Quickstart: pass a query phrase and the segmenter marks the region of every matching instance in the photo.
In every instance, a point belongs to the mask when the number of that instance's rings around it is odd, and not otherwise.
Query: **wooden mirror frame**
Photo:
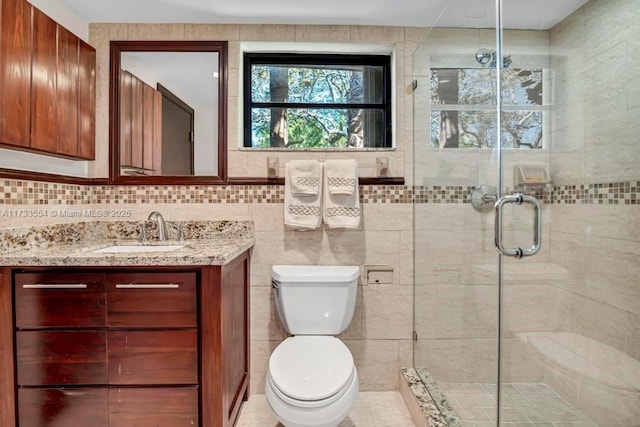
[[[109,112],[109,184],[136,185],[219,185],[227,184],[228,178],[226,153],[227,149],[227,87],[228,83],[227,62],[228,43],[224,41],[110,41],[110,58],[109,89],[110,93]],[[120,174],[120,80],[121,52],[214,52],[218,54],[218,175],[214,176],[195,176],[191,175],[175,176],[132,176]]]

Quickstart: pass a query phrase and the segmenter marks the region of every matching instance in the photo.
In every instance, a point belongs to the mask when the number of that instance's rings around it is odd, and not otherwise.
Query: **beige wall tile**
[[[240,40],[240,26],[236,24],[185,24],[184,35],[185,40],[198,40],[223,41]]]
[[[127,36],[129,40],[184,40],[185,28],[184,24],[129,24]]]
[[[396,390],[398,386],[398,372],[399,368],[398,357],[398,341],[392,340],[345,340],[344,342],[350,350],[354,358],[360,382],[360,391]]]
[[[501,370],[502,380],[505,383],[515,382],[516,383],[538,383],[542,381],[544,376],[545,367],[535,356],[522,340],[515,338],[513,339],[504,339],[501,346],[502,352]]]
[[[109,36],[110,40],[125,40],[129,39],[128,33],[129,25],[131,24],[119,24],[115,23],[113,24],[107,24],[109,27]]]
[[[252,394],[263,394],[264,392],[265,378],[268,367],[269,358],[274,349],[279,345],[281,341],[274,341],[252,340],[250,344],[250,388]]]
[[[591,299],[575,296],[572,314],[574,330],[578,333],[597,341],[601,343],[623,351],[625,350],[625,340],[627,321],[627,313],[610,305],[598,302]]]
[[[413,288],[405,286],[381,285],[371,285],[362,287],[363,295],[363,339],[411,339],[413,327],[413,314],[411,308],[413,304]]]
[[[438,322],[448,322],[450,318],[440,318],[438,309],[439,303],[437,289],[439,288],[435,285],[423,285],[417,284],[414,289],[414,328],[420,340],[424,340],[432,338],[438,338],[439,333]]]
[[[398,344],[399,344],[399,367],[413,367],[413,340],[400,340]]]
[[[252,207],[252,218],[255,231],[274,232],[280,232],[284,233],[285,229],[284,220],[284,205],[280,203],[267,203],[263,204],[254,204]]]
[[[240,40],[245,41],[294,41],[295,37],[296,27],[293,25],[240,25]]]
[[[348,327],[344,332],[339,335],[339,338],[343,340],[359,340],[363,339],[363,321],[365,316],[363,310],[363,296],[365,287],[361,286],[358,286],[356,304],[354,312],[353,317]]]
[[[314,231],[300,232],[296,231],[288,231],[284,232],[255,232],[255,244],[253,252],[251,277],[253,286],[270,286],[271,280],[271,266],[279,264],[307,264],[316,265],[321,264],[322,242],[322,231]]]
[[[415,367],[427,367],[430,373],[436,382],[483,382],[490,383],[495,381],[497,366],[497,346],[496,339],[447,339],[423,340],[419,339],[415,344]]]
[[[272,340],[282,340],[285,336],[286,332],[280,321],[275,304],[274,296],[270,287],[262,286],[252,286],[250,289],[250,300],[251,304],[250,323],[251,340],[261,340],[265,341]]]
[[[361,205],[362,209],[362,217],[363,229],[367,231],[398,231],[396,230],[408,231],[412,229],[412,205],[407,203],[390,204],[372,203],[366,203]]]
[[[366,232],[360,231],[326,231],[322,245],[322,263],[328,265],[350,265],[379,264],[391,266],[394,270],[393,283],[398,284],[399,249],[400,241],[399,232],[387,231]]]
[[[240,64],[240,42],[232,40],[228,42],[228,65],[230,69],[239,68]]]
[[[585,271],[586,275],[585,293],[588,297],[640,315],[640,290],[637,285],[640,274],[640,264],[638,260],[640,256],[640,245],[635,241],[619,240],[594,237],[586,241],[587,251],[585,261]]]
[[[350,26],[332,25],[295,25],[295,40],[298,42],[349,42],[351,37],[350,32]]]
[[[627,313],[627,317],[626,340],[626,353],[631,357],[636,359],[640,359],[640,315],[631,313]]]
[[[528,332],[547,331],[552,329],[552,321],[556,312],[559,307],[555,304],[555,300],[550,298],[549,283],[542,283],[538,285],[521,285],[517,282],[516,285],[505,286],[503,293],[503,333],[508,336],[514,333],[523,332]]]
[[[351,43],[385,43],[404,42],[404,27],[367,26],[351,26]]]
[[[414,282],[414,246],[413,231],[400,231],[400,250],[399,273],[399,285],[413,286]]]
[[[495,286],[487,285],[440,285],[437,289],[437,307],[435,308],[438,319],[438,338],[490,338],[496,335],[498,316],[498,301]]]
[[[90,45],[97,49],[104,48],[109,46],[110,35],[109,34],[110,28],[108,24],[96,23],[90,23],[89,26],[89,41]]]
[[[638,393],[627,388],[620,388],[608,385],[604,386],[599,382],[587,380],[580,382],[579,387],[578,401],[576,407],[581,410],[599,425],[632,425],[637,422],[640,416],[640,405],[638,405]]]

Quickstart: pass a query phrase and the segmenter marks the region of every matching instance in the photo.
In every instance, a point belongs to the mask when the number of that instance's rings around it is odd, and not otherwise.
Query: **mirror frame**
[[[227,98],[228,76],[227,68],[228,64],[228,43],[224,41],[124,41],[110,41],[109,104],[109,183],[127,185],[223,185],[228,183],[227,158]],[[191,175],[173,176],[169,175],[145,176],[120,175],[120,85],[121,52],[214,52],[218,54],[218,158],[218,176],[195,176]]]

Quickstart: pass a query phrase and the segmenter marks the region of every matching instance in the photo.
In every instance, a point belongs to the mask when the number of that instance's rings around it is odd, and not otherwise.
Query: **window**
[[[431,88],[431,144],[433,148],[494,148],[497,140],[496,117],[496,69],[435,68],[431,70],[430,80]],[[543,73],[542,69],[504,69],[502,73],[502,110],[501,119],[503,148],[543,148]]]
[[[316,148],[323,149],[342,148],[347,149],[377,147],[386,148],[391,147],[391,97],[390,56],[381,55],[295,54],[245,53],[244,61],[244,147],[255,147]]]

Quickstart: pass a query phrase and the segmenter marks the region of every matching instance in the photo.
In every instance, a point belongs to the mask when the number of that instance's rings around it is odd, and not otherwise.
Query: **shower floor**
[[[501,426],[530,426],[540,427],[553,426],[598,427],[591,420],[564,400],[549,387],[541,383],[509,383],[502,386],[502,404]],[[496,412],[496,385],[479,383],[438,383],[439,388],[449,404],[460,420],[460,425],[466,427],[495,426]]]

